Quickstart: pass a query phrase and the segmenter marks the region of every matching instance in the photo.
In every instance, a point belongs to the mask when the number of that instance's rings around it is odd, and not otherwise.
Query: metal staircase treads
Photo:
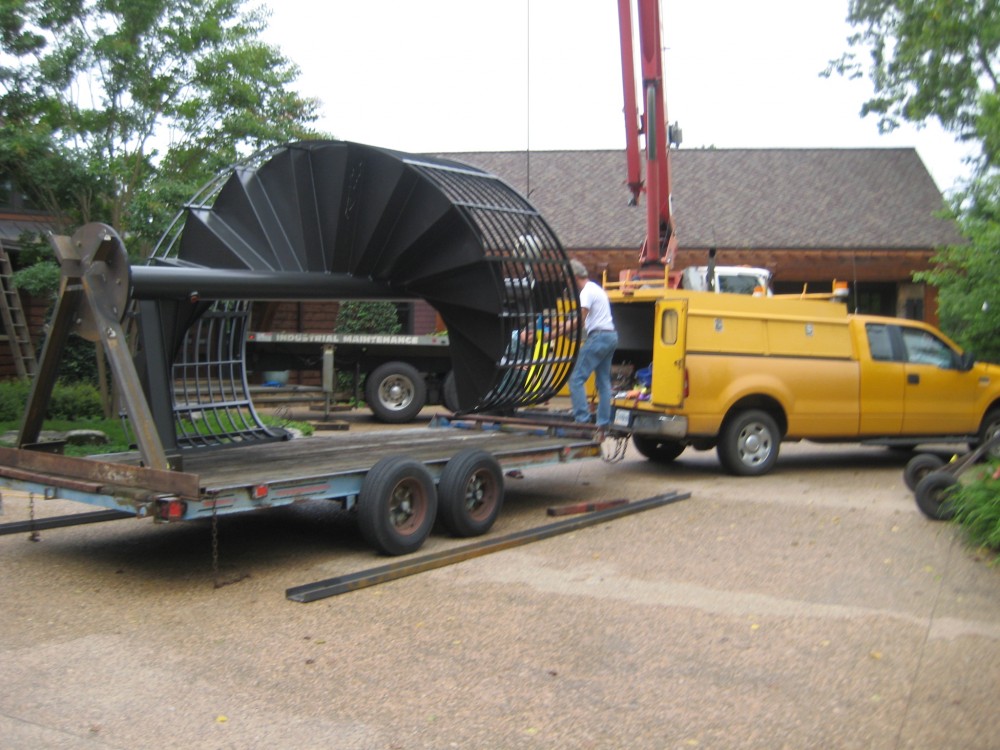
[[[535,362],[510,352],[519,331],[575,314],[576,289],[565,252],[549,226],[522,196],[494,176],[475,168],[445,159],[412,155],[350,142],[324,140],[292,143],[275,150],[255,169],[237,169],[221,187],[211,207],[189,206],[176,257],[207,268],[320,273],[383,282],[402,297],[421,297],[438,309],[448,326],[457,388],[463,409],[471,411],[535,403],[551,396],[566,380],[565,356],[560,364],[542,346],[534,349]],[[536,387],[526,393],[518,373],[531,367]]]

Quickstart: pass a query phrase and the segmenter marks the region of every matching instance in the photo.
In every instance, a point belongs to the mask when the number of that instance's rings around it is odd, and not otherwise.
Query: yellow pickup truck
[[[650,289],[609,290],[620,340],[616,359],[636,364],[652,363],[648,385],[615,395],[613,429],[631,435],[637,450],[652,461],[671,462],[688,446],[703,450],[715,447],[724,469],[736,475],[763,475],[774,467],[782,440],[857,441],[904,447],[932,441],[983,442],[1000,430],[1000,367],[978,362],[932,326],[912,320],[849,314],[842,302]]]

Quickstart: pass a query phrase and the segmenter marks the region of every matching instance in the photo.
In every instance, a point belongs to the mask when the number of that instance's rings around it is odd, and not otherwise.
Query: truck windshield
[[[762,284],[757,277],[749,275],[720,275],[717,277],[718,289],[720,292],[750,295],[754,294],[755,290]]]

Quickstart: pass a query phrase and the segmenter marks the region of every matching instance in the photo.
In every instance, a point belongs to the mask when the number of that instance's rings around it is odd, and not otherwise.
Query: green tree
[[[848,39],[849,50],[825,71],[853,77],[869,76],[874,94],[861,108],[861,116],[877,116],[880,131],[891,131],[904,120],[919,125],[935,119],[957,138],[980,146],[973,175],[950,199],[950,214],[968,241],[963,245],[939,249],[933,270],[915,275],[916,279],[938,287],[939,315],[943,329],[982,358],[1000,362],[1000,344],[995,340],[1000,321],[1000,158],[1000,0],[850,0],[848,20],[858,31]],[[863,63],[862,51],[868,51],[868,61]]]
[[[317,135],[308,126],[316,120],[317,102],[301,97],[290,88],[299,70],[276,49],[258,39],[268,17],[262,9],[244,10],[245,0],[6,0],[0,4],[0,166],[39,202],[71,223],[99,220],[112,224],[132,250],[144,255],[185,201],[213,175],[262,148],[290,140]]]
[[[983,147],[981,169],[997,164],[1000,151],[1000,101],[997,78],[1000,61],[1000,0],[850,0],[848,21],[860,30],[847,39],[851,50],[829,64],[826,74],[837,73],[851,77],[869,76],[875,93],[861,108],[861,116],[877,115],[880,132],[892,131],[903,120],[918,124],[934,119],[960,139],[979,142]],[[859,55],[860,49],[868,52],[867,65]]]

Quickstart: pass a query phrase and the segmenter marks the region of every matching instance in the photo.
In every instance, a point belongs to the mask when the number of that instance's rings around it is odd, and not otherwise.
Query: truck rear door
[[[687,299],[665,299],[657,301],[654,334],[651,401],[657,407],[678,407],[682,405],[684,398],[687,315]]]

